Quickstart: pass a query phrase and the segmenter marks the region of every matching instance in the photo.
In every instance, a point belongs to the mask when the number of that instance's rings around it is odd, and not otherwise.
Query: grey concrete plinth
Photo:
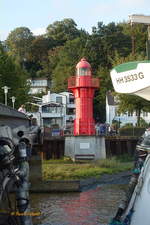
[[[87,160],[92,159],[90,160],[102,159],[106,158],[105,141],[105,137],[101,136],[69,136],[65,137],[65,156],[68,156],[72,158],[72,160],[76,161],[77,160],[82,160],[86,159]]]
[[[39,155],[32,155],[32,156],[29,162],[30,172],[29,180],[30,184],[30,189],[38,189],[39,187],[42,183],[42,163],[41,159]]]

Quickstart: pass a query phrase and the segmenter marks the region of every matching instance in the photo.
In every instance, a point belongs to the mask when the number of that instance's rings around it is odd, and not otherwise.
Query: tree
[[[42,36],[37,36],[32,42],[29,52],[28,60],[25,62],[25,66],[27,70],[30,75],[30,77],[48,77],[52,76],[50,74],[49,66],[48,53],[51,49],[55,47],[56,43],[53,39],[45,37],[44,35],[40,35]]]
[[[73,76],[75,73],[75,66],[80,60],[83,56],[83,51],[85,44],[85,40],[81,38],[77,38],[71,41],[67,41],[63,48],[61,48],[56,58],[57,60],[54,70],[52,71],[53,85],[53,91],[59,92],[67,89],[67,85],[68,77]]]
[[[94,101],[94,118],[99,121],[101,122],[105,122],[106,120],[106,94],[108,90],[113,90],[112,84],[110,76],[110,72],[109,72],[108,68],[105,68],[99,67],[99,70],[98,68],[96,76],[99,77],[100,81],[100,88],[96,91]]]
[[[96,54],[95,61],[100,63],[99,64],[97,67],[100,65],[103,67],[108,67],[109,69],[112,67],[112,63],[111,62],[114,56],[115,51],[117,51],[118,52],[120,56],[127,56],[131,51],[131,37],[123,32],[123,29],[119,24],[111,23],[107,25],[105,25],[101,22],[98,22],[97,27],[93,27],[92,32],[91,38],[93,41],[93,43],[92,48],[95,44],[95,56]]]
[[[150,109],[150,102],[142,98],[137,96],[119,94],[118,96],[119,98],[119,103],[118,112],[123,113],[130,112],[134,112],[135,110],[137,117],[137,124],[139,127],[140,123],[141,113],[143,111],[148,111],[149,113]]]
[[[57,46],[56,45],[53,39],[49,38],[44,37],[46,36],[40,35],[42,36],[38,36],[32,41],[29,53],[29,59],[34,62],[39,62],[37,63],[42,64],[44,60],[47,60],[48,55],[48,51],[53,48]]]
[[[6,44],[8,48],[8,54],[14,57],[18,59],[17,60],[21,63],[22,63],[26,60],[27,60],[30,47],[31,47],[32,42],[34,38],[33,34],[32,33],[29,28],[25,27],[19,27],[10,32],[6,41]]]
[[[85,46],[83,46],[83,54],[89,61],[92,67],[93,73],[96,74],[96,72],[100,66],[103,67],[106,65],[106,55],[104,51],[104,47],[103,42],[99,37],[100,36],[94,35],[87,35],[86,39],[85,40]]]
[[[56,21],[52,24],[50,24],[47,28],[47,36],[57,41],[58,45],[63,45],[66,41],[75,39],[76,38],[80,36],[80,32],[77,28],[77,24],[75,23],[73,19],[69,18],[67,18],[61,21]]]
[[[132,52],[133,56],[135,54],[139,54],[143,53],[145,54],[146,47],[147,33],[147,25],[141,24],[133,24],[132,26],[128,23],[121,23],[119,24],[123,29],[123,33],[129,36],[131,40],[132,48]]]
[[[19,64],[16,64],[12,58],[13,57],[8,56],[6,52],[3,48],[1,44],[0,47],[0,102],[4,103],[4,95],[3,91],[1,87],[6,86],[10,87],[9,93],[8,93],[10,98],[12,96],[15,96],[16,98],[16,105],[17,107],[21,104],[25,103],[29,97],[28,94],[29,87],[26,85],[26,74],[21,68]],[[11,106],[11,101],[8,97],[8,102]]]

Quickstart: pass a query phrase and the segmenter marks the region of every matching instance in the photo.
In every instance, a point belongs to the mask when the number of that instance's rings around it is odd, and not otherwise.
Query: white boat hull
[[[135,189],[131,199],[128,207],[124,216],[126,216],[133,207],[133,209],[134,211],[131,218],[131,222],[130,225],[150,225],[150,155],[148,155],[145,161],[143,168],[139,177],[138,183]]]

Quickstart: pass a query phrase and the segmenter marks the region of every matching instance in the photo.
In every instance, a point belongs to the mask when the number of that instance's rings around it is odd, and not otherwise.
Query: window
[[[72,115],[75,114],[74,109],[72,108],[67,108],[67,113],[68,115]]]
[[[148,117],[148,112],[144,112],[143,110],[143,117]]]
[[[46,106],[42,106],[42,113],[53,113],[55,114],[60,113],[58,114],[62,113],[62,107],[49,105],[44,105]]]
[[[62,97],[56,97],[56,103],[62,103]]]
[[[31,82],[31,86],[39,87],[39,86],[43,87],[47,86],[47,80],[32,80]]]
[[[69,96],[69,102],[70,104],[74,104],[75,101],[74,96],[70,95]]]
[[[133,111],[129,112],[128,113],[128,117],[134,116],[133,115]]]
[[[57,108],[52,106],[43,106],[42,109],[42,113],[56,113]]]
[[[44,126],[49,127],[53,128],[51,127],[55,126],[60,127],[62,123],[62,120],[59,118],[43,118],[43,122]]]
[[[77,75],[82,76],[92,75],[91,74],[91,72],[89,68],[78,68],[77,71]]]

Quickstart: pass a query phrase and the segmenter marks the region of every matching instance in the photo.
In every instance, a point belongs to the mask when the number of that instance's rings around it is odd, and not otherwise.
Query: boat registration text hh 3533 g
[[[135,81],[141,79],[145,78],[144,77],[144,76],[143,72],[140,72],[136,74],[132,74],[117,78],[116,80],[117,84],[119,84]]]

